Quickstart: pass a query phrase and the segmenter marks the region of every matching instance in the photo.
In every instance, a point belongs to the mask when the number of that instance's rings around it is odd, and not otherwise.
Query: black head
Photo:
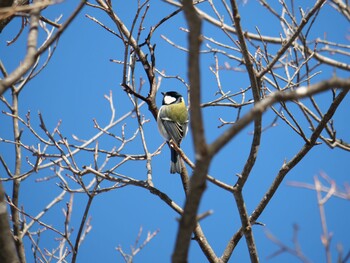
[[[162,92],[163,98],[162,104],[165,105],[173,104],[176,103],[181,102],[182,98],[182,95],[175,91],[169,91],[167,92]]]

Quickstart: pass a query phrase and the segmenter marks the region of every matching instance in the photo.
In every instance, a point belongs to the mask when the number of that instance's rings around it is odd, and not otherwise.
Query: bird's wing
[[[162,123],[170,138],[171,139],[178,144],[182,141],[181,140],[185,134],[186,130],[186,127],[183,125],[170,119],[166,117],[161,117],[161,119]]]

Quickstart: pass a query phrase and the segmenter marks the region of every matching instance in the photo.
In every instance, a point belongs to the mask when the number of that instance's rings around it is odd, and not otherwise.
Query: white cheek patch
[[[167,105],[172,103],[176,101],[176,98],[175,98],[171,96],[164,96],[164,103]]]

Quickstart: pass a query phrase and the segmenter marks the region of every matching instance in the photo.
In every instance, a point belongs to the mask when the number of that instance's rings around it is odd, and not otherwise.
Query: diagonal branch
[[[350,86],[350,79],[346,79],[332,78],[332,79],[312,85],[307,88],[303,87],[293,92],[287,92],[285,97],[279,98],[280,102],[283,98],[283,100],[300,98],[300,96],[309,96],[317,92],[320,92],[333,87],[341,87],[343,89],[335,99],[312,134],[310,138],[296,155],[288,162],[283,164],[275,179],[253,212],[250,217],[250,222],[253,223],[258,219],[274,195],[287,174],[298,164],[315,145],[317,140],[324,129],[326,125],[333,116],[341,102],[342,102],[349,90]],[[226,263],[229,259],[234,249],[243,235],[243,230],[241,227],[234,235],[229,242],[221,258]],[[261,101],[262,102],[271,97],[271,96]],[[271,95],[277,94],[275,92]]]
[[[261,78],[268,72],[269,72],[278,61],[283,54],[293,45],[293,43],[299,36],[302,30],[312,17],[322,6],[326,1],[327,0],[318,0],[314,6],[302,20],[300,24],[297,28],[293,35],[289,38],[287,42],[283,44],[281,49],[277,52],[273,59],[267,66],[264,70],[260,71],[258,77]]]
[[[307,87],[305,86],[300,87],[292,91],[277,91],[271,94],[260,101],[245,115],[240,119],[230,128],[221,134],[209,147],[210,155],[213,156],[219,151],[236,135],[252,121],[259,115],[263,114],[270,106],[277,102],[282,102],[300,99],[311,96],[318,93],[328,90],[332,88],[340,88],[347,92],[350,88],[350,78],[342,78],[334,77],[328,80],[325,80]]]
[[[61,35],[79,13],[85,4],[86,0],[81,0],[81,1],[75,10],[70,16],[67,20],[58,30],[55,35],[48,40],[41,48],[37,50],[37,43],[38,33],[40,14],[40,7],[31,9],[30,14],[31,19],[28,37],[27,42],[27,52],[23,62],[11,73],[6,77],[0,81],[0,96],[3,95],[6,90],[14,84],[25,74],[26,74],[35,63],[38,57],[50,47]]]
[[[34,64],[37,58],[36,53],[39,23],[40,8],[36,7],[30,11],[30,24],[27,42],[27,52],[25,57],[23,61],[19,67],[18,67],[11,73],[2,80],[0,80],[0,96],[9,88],[23,76]]]

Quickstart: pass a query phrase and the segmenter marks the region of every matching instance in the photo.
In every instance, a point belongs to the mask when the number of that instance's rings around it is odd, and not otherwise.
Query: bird
[[[163,138],[168,142],[168,144],[171,139],[179,148],[182,140],[185,136],[187,132],[188,128],[188,120],[189,122],[188,111],[184,99],[182,95],[175,91],[169,91],[167,92],[162,92],[163,97],[162,104],[158,112],[157,119],[158,129]],[[171,155],[170,170],[170,174],[181,173],[182,166],[180,158],[177,152],[170,146]]]

